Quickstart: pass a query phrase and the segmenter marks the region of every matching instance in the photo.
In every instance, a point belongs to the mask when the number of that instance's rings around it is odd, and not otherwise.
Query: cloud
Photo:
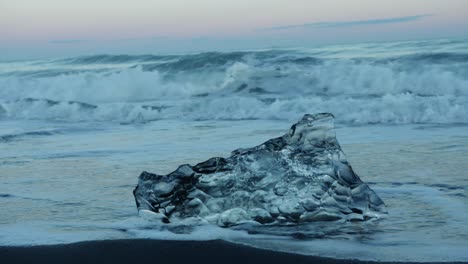
[[[103,39],[65,39],[51,40],[47,42],[50,44],[76,44],[88,42],[98,43],[109,42],[119,42],[148,41],[164,40],[164,39],[168,38],[164,36],[149,36],[147,37],[135,37],[125,38]]]
[[[114,41],[118,42],[123,41],[146,41],[163,40],[168,38],[165,36],[147,36],[145,37],[132,37],[126,38],[110,39],[107,41]]]
[[[359,20],[347,21],[322,22],[307,23],[303,24],[291,25],[280,26],[265,28],[257,29],[257,31],[268,31],[285,30],[299,28],[327,28],[348,27],[364,25],[379,25],[386,24],[403,23],[415,21],[420,20],[427,17],[433,16],[433,14],[426,14],[422,15],[418,15],[399,17],[378,19]]]
[[[51,44],[74,44],[81,43],[89,41],[90,40],[82,39],[66,39],[64,40],[52,40],[48,42]]]

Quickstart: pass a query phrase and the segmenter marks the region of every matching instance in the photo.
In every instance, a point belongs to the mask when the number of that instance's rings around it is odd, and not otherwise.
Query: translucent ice
[[[271,139],[260,145],[252,148],[234,150],[229,158],[215,157],[194,166],[184,164],[168,175],[160,175],[144,172],[140,175],[138,185],[134,191],[137,206],[140,211],[149,211],[154,213],[154,219],[160,219],[165,223],[187,221],[208,222],[223,226],[230,226],[252,221],[264,224],[296,224],[304,222],[345,220],[350,221],[362,221],[376,217],[386,212],[384,202],[353,171],[340,147],[335,135],[333,114],[320,113],[313,115],[306,115],[298,122],[292,126],[288,133],[281,137]]]

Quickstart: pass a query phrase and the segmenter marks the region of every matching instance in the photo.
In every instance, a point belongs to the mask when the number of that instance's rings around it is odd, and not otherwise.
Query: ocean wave
[[[28,137],[46,136],[50,136],[55,134],[59,132],[53,131],[43,130],[45,131],[32,131],[24,132],[9,134],[0,135],[0,143],[5,142],[9,142],[21,139],[21,138]]]
[[[439,42],[422,43],[384,44],[310,50],[281,50],[218,52],[182,55],[99,55],[51,61],[15,66],[16,70],[0,70],[0,118],[115,121],[122,122],[145,121],[164,119],[214,120],[263,119],[284,119],[293,120],[304,113],[315,112],[333,112],[338,118],[338,122],[358,124],[379,123],[468,123],[468,48],[463,53],[463,42]],[[417,48],[410,53],[407,49],[412,45]],[[436,47],[440,47],[431,52],[424,49]],[[445,45],[456,45],[452,50]]]
[[[147,55],[119,55],[101,54],[102,55],[79,56],[81,57],[63,59],[55,61],[58,63],[71,64],[104,64],[121,63],[136,62],[155,61],[168,58],[175,57],[173,56],[169,56]]]
[[[468,123],[468,99],[445,96],[434,96],[426,97],[407,93],[396,95],[387,95],[377,98],[335,98],[313,97],[289,98],[260,98],[240,96],[235,96],[211,98],[197,98],[166,101],[155,101],[123,103],[106,103],[95,105],[67,101],[35,100],[25,100],[13,101],[2,104],[5,111],[2,118],[17,119],[38,119],[59,120],[72,122],[79,121],[110,121],[124,123],[138,123],[166,119],[193,120],[250,120],[254,119],[293,120],[304,113],[319,112],[330,112],[337,116],[337,122],[345,124],[378,124],[441,123]]]
[[[468,63],[468,53],[448,52],[430,52],[428,53],[420,53],[403,55],[381,59],[377,61],[388,63],[386,62],[412,63],[427,63],[436,64],[459,63]]]
[[[460,51],[443,51],[435,52],[431,51],[403,52],[395,54],[381,51],[378,55],[361,51],[350,57],[344,50],[306,50],[283,50],[223,52],[209,52],[185,55],[96,55],[48,61],[27,63],[22,67],[17,67],[13,70],[9,70],[7,64],[4,70],[0,66],[0,77],[44,78],[65,75],[73,75],[87,73],[101,73],[106,74],[134,68],[138,68],[144,71],[158,71],[164,73],[179,74],[196,71],[222,71],[237,63],[243,63],[258,67],[312,67],[328,63],[343,61],[343,56],[356,65],[395,64],[389,66],[404,68],[405,66],[409,69],[414,68],[414,64],[444,65],[457,64],[466,64],[468,60],[468,50]]]

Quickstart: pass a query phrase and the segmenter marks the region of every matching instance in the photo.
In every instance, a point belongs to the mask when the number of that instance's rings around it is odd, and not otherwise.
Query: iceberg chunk
[[[150,211],[163,216],[159,218],[165,223],[178,222],[192,218],[225,227],[239,224],[249,221],[255,221],[261,224],[296,224],[304,222],[345,220],[350,221],[362,221],[377,217],[386,213],[385,205],[373,190],[356,175],[348,163],[335,135],[334,116],[328,113],[321,113],[313,115],[306,115],[290,128],[289,132],[281,137],[271,139],[258,146],[251,148],[234,150],[228,158],[215,157],[194,166],[184,164],[168,175],[160,175],[144,172],[140,175],[138,184],[134,191],[138,211]]]

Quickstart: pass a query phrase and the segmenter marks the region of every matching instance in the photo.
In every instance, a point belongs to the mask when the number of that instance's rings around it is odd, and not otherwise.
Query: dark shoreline
[[[279,263],[286,264],[317,263],[336,264],[353,263],[357,264],[366,263],[410,263],[408,262],[377,262],[353,260],[344,260],[278,252],[254,248],[219,240],[207,241],[169,241],[142,239],[134,240],[113,240],[91,241],[68,244],[23,247],[15,246],[0,246],[0,260],[1,264],[14,263],[48,263],[52,264],[94,263],[110,263],[114,264],[123,263],[199,263],[208,264],[213,263],[220,264],[239,263],[243,264],[254,263],[266,263],[270,264]],[[468,263],[466,262],[441,262],[445,263]]]

